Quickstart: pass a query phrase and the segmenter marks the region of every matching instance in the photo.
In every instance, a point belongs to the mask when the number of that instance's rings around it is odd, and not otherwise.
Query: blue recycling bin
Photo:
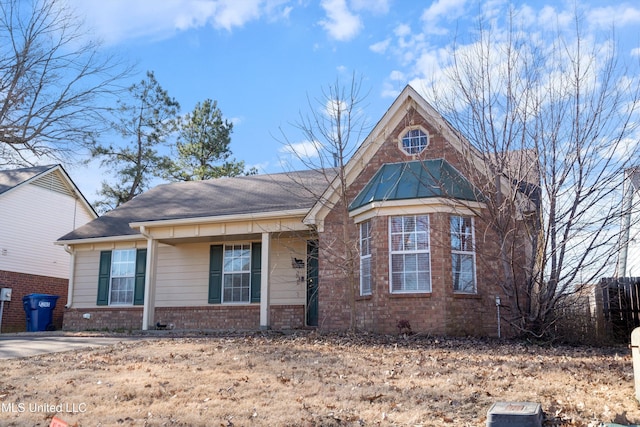
[[[57,300],[59,296],[44,294],[34,294],[36,293],[23,296],[23,305],[26,315],[27,332],[46,331],[50,331],[55,329],[53,323],[53,311],[56,306]]]

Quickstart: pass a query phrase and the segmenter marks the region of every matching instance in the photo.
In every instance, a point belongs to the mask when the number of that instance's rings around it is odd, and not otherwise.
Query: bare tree
[[[359,253],[358,240],[354,239],[355,227],[349,216],[348,208],[351,196],[348,192],[345,166],[368,131],[368,126],[362,105],[368,94],[362,92],[362,78],[358,79],[354,73],[348,86],[342,85],[339,79],[322,90],[321,96],[317,98],[308,98],[308,112],[300,113],[299,120],[293,125],[300,133],[305,141],[293,142],[283,131],[281,141],[288,152],[307,169],[317,169],[323,171],[328,184],[334,192],[334,198],[330,200],[317,193],[318,201],[333,210],[332,222],[339,229],[332,233],[323,233],[324,240],[319,242],[322,251],[331,261],[331,268],[337,269],[341,281],[348,290],[348,302],[350,313],[350,328],[354,329],[356,325],[355,302],[359,287],[358,278]],[[295,179],[295,174],[291,173],[292,178]]]
[[[550,334],[558,313],[585,284],[592,283],[611,268],[617,254],[620,211],[620,187],[624,170],[638,161],[637,115],[640,100],[637,73],[630,75],[618,59],[612,38],[593,41],[583,34],[583,24],[576,10],[573,29],[567,32],[558,29],[551,45],[542,44],[544,38],[534,37],[525,24],[519,26],[515,12],[507,16],[506,31],[481,20],[471,44],[455,44],[443,78],[431,87],[430,96],[435,106],[470,144],[466,172],[486,197],[488,208],[477,213],[499,236],[501,269],[495,278],[501,285],[507,320],[518,331],[540,337]]]
[[[84,143],[91,142],[104,123],[101,114],[106,104],[103,97],[111,95],[118,90],[117,82],[131,71],[112,56],[100,56],[98,43],[88,40],[87,35],[82,32],[81,23],[60,0],[0,0],[0,123],[0,165],[15,164],[31,164],[39,158],[65,159]]]

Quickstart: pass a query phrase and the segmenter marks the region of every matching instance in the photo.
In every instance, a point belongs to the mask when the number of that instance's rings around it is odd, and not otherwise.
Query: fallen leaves
[[[415,335],[400,337],[364,334],[320,335],[310,332],[300,332],[289,335],[266,333],[208,336],[178,336],[172,331],[171,338],[122,343],[114,346],[3,362],[5,375],[0,381],[0,400],[11,401],[83,399],[90,409],[86,414],[75,414],[72,420],[80,424],[123,425],[302,425],[306,426],[405,425],[426,426],[441,425],[484,426],[488,408],[497,401],[539,401],[547,415],[546,426],[587,426],[594,421],[613,422],[620,419],[637,424],[640,420],[640,410],[633,396],[633,376],[628,348],[605,349],[537,346],[526,343],[471,339],[446,339]],[[18,414],[11,425],[38,424],[31,414]],[[33,391],[34,378],[45,386]],[[114,400],[119,410],[113,413]]]

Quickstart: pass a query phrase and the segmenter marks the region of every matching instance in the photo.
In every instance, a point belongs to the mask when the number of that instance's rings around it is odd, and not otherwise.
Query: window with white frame
[[[251,244],[230,244],[224,246],[223,279],[223,297],[222,302],[229,303],[237,302],[248,303],[250,299],[251,253]]]
[[[136,249],[129,249],[127,250],[113,250],[111,257],[110,285],[109,300],[109,304],[114,305],[132,305],[134,301],[135,275],[136,257]]]
[[[467,293],[476,293],[475,254],[473,218],[457,216],[451,216],[450,221],[453,285],[454,292]]]
[[[390,218],[390,277],[392,293],[422,293],[431,292],[430,259],[429,230],[429,217],[425,215],[417,216],[399,216]]]
[[[423,130],[419,129],[412,129],[407,131],[404,135],[401,140],[402,148],[406,153],[411,155],[420,153],[427,147],[428,143],[428,136]]]
[[[372,291],[371,286],[372,286],[371,279],[371,221],[367,221],[360,224],[360,295],[371,295]]]

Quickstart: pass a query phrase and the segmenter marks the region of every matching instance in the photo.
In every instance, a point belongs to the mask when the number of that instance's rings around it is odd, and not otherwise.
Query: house
[[[63,323],[66,329],[109,328],[150,329],[167,325],[189,329],[286,329],[313,326],[325,330],[357,329],[390,334],[402,328],[436,334],[493,335],[497,333],[496,298],[501,293],[496,280],[500,270],[498,240],[476,214],[487,207],[478,187],[463,172],[464,159],[474,155],[451,127],[417,92],[407,85],[343,169],[346,192],[343,197],[335,170],[314,170],[161,185],[57,240],[70,249],[73,261],[69,303]]]
[[[640,167],[637,166],[626,169],[624,174],[621,225],[620,229],[621,245],[618,256],[616,276],[621,278],[624,277],[640,277],[640,215],[639,211],[640,185]]]
[[[59,303],[54,311],[54,325],[58,328],[62,327],[63,306],[67,296],[70,261],[70,255],[61,247],[53,244],[62,235],[95,219],[97,215],[60,164],[0,171],[0,287],[12,289],[11,301],[5,302],[1,324],[2,332],[26,331],[26,316],[23,308],[22,297],[32,293],[41,293],[59,296]]]

